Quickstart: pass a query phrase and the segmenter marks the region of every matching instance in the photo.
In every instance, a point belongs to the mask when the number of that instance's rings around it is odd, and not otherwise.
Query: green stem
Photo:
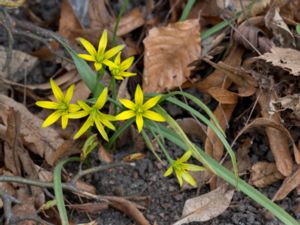
[[[116,23],[114,29],[112,41],[112,47],[114,47],[116,39],[117,32],[118,28],[121,18],[125,11],[128,4],[128,0],[125,0],[123,4],[122,5],[121,9],[118,15]]]

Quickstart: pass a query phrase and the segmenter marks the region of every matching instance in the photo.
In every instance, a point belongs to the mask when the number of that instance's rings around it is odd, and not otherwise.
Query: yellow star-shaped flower
[[[135,102],[133,102],[127,99],[119,99],[122,105],[123,105],[130,110],[128,110],[124,111],[119,114],[116,116],[116,120],[125,120],[129,119],[133,117],[136,117],[136,124],[139,132],[141,132],[144,124],[143,117],[147,118],[147,119],[159,122],[164,122],[165,118],[158,113],[148,109],[153,108],[158,102],[160,100],[161,96],[156,96],[150,99],[144,103],[144,95],[140,86],[141,85],[138,85],[135,92]]]
[[[83,110],[69,114],[69,118],[72,119],[77,119],[82,118],[88,116],[87,120],[86,121],[75,135],[74,138],[75,139],[79,138],[82,134],[86,132],[89,128],[95,124],[102,137],[107,141],[109,140],[106,132],[104,128],[104,126],[105,126],[112,130],[116,130],[115,129],[114,125],[109,121],[111,121],[115,120],[114,116],[106,114],[105,114],[99,111],[102,109],[106,102],[108,93],[108,89],[106,87],[99,96],[95,104],[91,107],[84,102],[79,100],[78,104]]]
[[[206,169],[203,167],[192,164],[184,163],[189,160],[189,159],[192,155],[192,151],[191,150],[187,150],[184,155],[180,158],[175,161],[175,160],[172,161],[170,166],[165,173],[164,176],[169,176],[175,171],[176,176],[181,187],[183,185],[183,181],[185,181],[196,188],[197,184],[194,178],[190,175],[188,171],[202,171]]]
[[[136,76],[135,75],[137,74],[135,73],[125,71],[130,68],[134,60],[134,58],[133,56],[128,58],[122,62],[121,61],[121,52],[119,52],[114,61],[115,62],[107,62],[108,67],[109,65],[109,70],[116,80],[122,80],[126,77]]]
[[[126,46],[122,45],[119,45],[107,51],[105,51],[106,49],[108,40],[107,36],[107,32],[108,31],[104,30],[98,44],[98,50],[95,49],[95,48],[90,42],[83,38],[79,38],[79,40],[89,54],[78,54],[78,56],[87,61],[89,61],[94,62],[94,66],[96,70],[97,71],[101,70],[103,66],[103,64],[106,65],[109,61],[110,63],[109,59],[116,55],[119,52]]]
[[[46,119],[42,125],[43,128],[47,127],[53,124],[54,123],[61,117],[61,121],[62,127],[64,130],[67,126],[68,122],[68,117],[69,113],[75,112],[81,109],[80,108],[79,106],[75,104],[70,104],[70,102],[72,98],[74,90],[74,85],[71,85],[68,89],[65,96],[54,80],[51,79],[50,82],[53,93],[57,101],[56,102],[48,101],[37,101],[36,104],[37,106],[48,109],[54,109],[55,111]]]

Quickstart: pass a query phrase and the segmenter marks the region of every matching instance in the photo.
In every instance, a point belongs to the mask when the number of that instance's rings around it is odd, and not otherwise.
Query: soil
[[[169,225],[176,221],[180,218],[185,201],[190,198],[209,192],[209,187],[205,185],[199,190],[194,189],[190,190],[181,191],[176,179],[172,177],[167,178],[163,176],[165,169],[155,158],[151,153],[145,150],[146,156],[145,158],[135,161],[136,166],[112,169],[108,171],[87,176],[86,181],[92,184],[96,187],[97,193],[103,195],[113,195],[130,197],[144,197],[146,210],[142,211],[151,224],[165,225]],[[189,225],[277,225],[281,223],[258,205],[240,192],[236,191],[229,208],[221,215],[207,222],[197,222],[189,223]],[[52,21],[50,28],[56,31],[59,13],[60,1],[54,0],[50,1],[30,1],[30,6],[35,14],[45,21]],[[273,161],[268,145],[263,133],[247,133],[254,140],[250,152],[251,164],[262,160]],[[101,211],[96,215],[91,215],[99,224],[108,225],[130,225],[135,223],[132,220],[122,213],[112,208]],[[44,61],[39,63],[35,69],[30,74],[28,78],[28,83],[41,83],[47,81],[57,70],[59,65],[49,61]],[[12,48],[26,52],[32,52],[40,47],[41,43],[37,42],[23,36],[15,36],[14,47]],[[293,209],[296,205],[296,194],[292,193],[279,204],[300,221],[300,214],[294,215]],[[280,186],[280,182],[261,190],[265,194],[271,198]],[[114,158],[116,161],[124,156],[133,152],[133,149],[128,148],[124,150],[119,150],[114,153]],[[76,214],[72,219],[76,223],[83,223],[89,221],[84,214]],[[27,20],[28,16],[21,10],[10,10],[10,13],[19,18]],[[0,44],[7,46],[7,38],[4,31],[0,27]],[[238,114],[249,105],[244,104],[234,113]],[[181,155],[180,150],[173,148],[173,155]],[[239,127],[234,127],[229,136],[233,136]],[[100,161],[95,160],[91,160],[92,165],[99,165]],[[177,109],[176,117],[183,114],[180,110]],[[247,180],[249,178],[246,174],[243,178]]]

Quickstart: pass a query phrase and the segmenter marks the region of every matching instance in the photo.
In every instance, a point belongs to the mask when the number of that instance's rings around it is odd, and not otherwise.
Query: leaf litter
[[[189,15],[190,19],[176,23],[185,5],[184,1],[170,1],[170,9],[166,10],[166,3],[151,4],[150,0],[146,6],[132,4],[120,21],[117,42],[130,43],[132,50],[130,54],[140,55],[144,59],[137,64],[137,70],[142,77],[144,89],[148,92],[166,92],[180,88],[188,81],[191,93],[205,93],[209,98],[209,103],[222,127],[235,142],[241,177],[250,172],[250,183],[259,188],[267,188],[276,183],[281,185],[272,200],[284,200],[294,190],[299,189],[300,135],[298,131],[300,110],[299,95],[300,91],[299,82],[299,45],[295,31],[296,24],[300,22],[298,13],[299,5],[296,1],[244,1],[223,1],[215,0],[209,3],[197,2]],[[78,154],[81,143],[74,143],[56,127],[41,130],[43,112],[37,116],[29,101],[24,104],[19,103],[21,98],[42,97],[52,98],[49,83],[39,83],[27,84],[23,71],[30,72],[42,61],[55,58],[53,52],[59,53],[59,47],[52,42],[49,46],[54,46],[53,50],[41,51],[33,58],[36,49],[43,50],[40,46],[31,51],[13,49],[10,74],[6,71],[2,80],[16,92],[8,97],[9,91],[0,96],[0,109],[1,113],[0,138],[3,143],[3,163],[0,174],[15,176],[25,175],[29,178],[51,182],[53,174],[51,170],[57,161],[65,155]],[[62,0],[57,31],[76,47],[76,39],[80,36],[89,37],[95,45],[103,29],[109,29],[110,39],[120,5],[116,6],[111,2],[91,0],[86,5],[90,25],[82,25],[70,1]],[[183,187],[184,198],[181,202],[186,200],[181,219],[172,215],[166,224],[181,224],[193,221],[212,221],[230,207],[234,191],[221,187],[224,183],[217,180],[208,171],[192,174],[203,189],[208,182],[213,190],[197,197],[195,191],[191,197],[184,192],[191,187]],[[138,133],[132,127],[132,132],[123,136],[125,146],[136,151],[125,150],[121,153],[107,152],[101,144],[98,148],[96,159],[109,164],[116,160],[127,159],[136,163],[138,172],[132,172],[136,182],[154,166],[162,170],[163,166],[149,161],[148,156],[144,151],[145,143],[140,141]],[[196,138],[209,154],[229,168],[222,144],[210,129],[179,112],[178,121],[187,134]],[[0,183],[2,188],[27,203],[14,208],[16,215],[24,215],[25,211],[35,214],[37,209],[32,204],[42,205],[46,202],[44,192],[37,188],[32,188],[29,192],[19,185],[8,183]],[[110,205],[125,213],[139,224],[149,224],[143,213],[154,223],[163,219],[168,211],[168,207],[161,207],[162,201],[151,195],[152,199],[164,215],[154,218],[146,211],[141,212],[136,204],[121,197],[111,196]],[[51,75],[64,91],[71,83],[76,82],[75,102],[79,99],[88,99],[90,94],[79,78],[73,67],[64,62],[60,71],[52,71]],[[248,156],[253,153],[253,137],[249,138],[249,129],[264,130],[268,140],[264,145],[272,158],[259,157],[258,161]],[[242,12],[234,29],[234,23],[211,35],[210,45],[202,41],[200,35],[221,21],[234,10]],[[69,206],[90,213],[101,211],[101,215],[108,209],[108,204],[88,203],[75,203]],[[137,79],[126,79],[118,94],[127,97],[132,93],[132,85],[140,81]],[[77,184],[87,192],[96,194],[95,186],[79,180]],[[4,67],[7,51],[0,51],[0,66]],[[42,22],[53,29],[50,19],[33,20]],[[156,174],[150,183],[165,182]],[[171,203],[180,198],[181,194],[177,193]],[[167,16],[163,19],[157,11],[161,11]],[[247,137],[245,142],[238,138],[242,135]],[[166,183],[165,187],[173,190],[173,186]],[[123,173],[119,171],[110,170],[110,173]],[[200,67],[193,67],[196,60]],[[94,220],[90,220],[91,224],[98,224]],[[136,190],[131,184],[128,188]],[[131,139],[137,141],[133,145]],[[108,176],[102,175],[101,180]],[[258,132],[255,137],[262,135]]]

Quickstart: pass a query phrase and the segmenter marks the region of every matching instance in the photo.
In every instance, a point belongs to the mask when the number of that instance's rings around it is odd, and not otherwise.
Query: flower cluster
[[[127,71],[131,66],[134,60],[133,56],[128,58],[121,63],[121,50],[126,46],[122,45],[119,45],[107,51],[106,50],[108,41],[107,32],[108,31],[104,30],[98,44],[98,51],[90,42],[83,38],[79,38],[79,40],[89,54],[78,54],[78,56],[87,61],[94,62],[94,66],[96,71],[102,70],[107,65],[113,77],[117,80],[122,80],[126,77],[136,76],[136,73],[128,72]],[[110,60],[117,54],[114,61]]]
[[[115,126],[112,121],[121,120],[126,120],[135,117],[138,130],[141,132],[143,127],[144,122],[143,118],[161,122],[166,120],[159,114],[150,109],[154,107],[160,100],[160,96],[153,97],[144,103],[144,95],[140,86],[138,85],[135,92],[135,103],[127,99],[119,99],[119,102],[124,106],[129,109],[122,112],[115,116],[113,115],[106,114],[101,111],[107,101],[109,89],[106,86],[101,93],[94,104],[90,105],[79,99],[76,104],[70,104],[74,90],[74,85],[69,87],[65,95],[63,93],[54,80],[51,79],[50,82],[53,93],[56,99],[54,102],[48,101],[39,101],[35,104],[43,108],[56,110],[43,122],[42,127],[46,127],[51,125],[57,121],[61,116],[62,129],[66,129],[69,119],[80,119],[86,117],[85,121],[81,127],[74,136],[74,140],[83,135],[89,128],[95,126],[105,141],[109,141],[109,138],[105,128],[115,131]],[[122,80],[126,77],[133,76],[137,74],[127,71],[131,66],[134,60],[134,57],[130,57],[121,62],[121,51],[124,47],[123,45],[119,45],[111,49],[106,51],[108,39],[107,36],[107,31],[104,31],[100,39],[97,51],[95,48],[90,42],[82,38],[78,39],[89,54],[78,54],[78,56],[88,61],[94,62],[95,71],[103,72],[106,65],[113,77],[117,80]]]

